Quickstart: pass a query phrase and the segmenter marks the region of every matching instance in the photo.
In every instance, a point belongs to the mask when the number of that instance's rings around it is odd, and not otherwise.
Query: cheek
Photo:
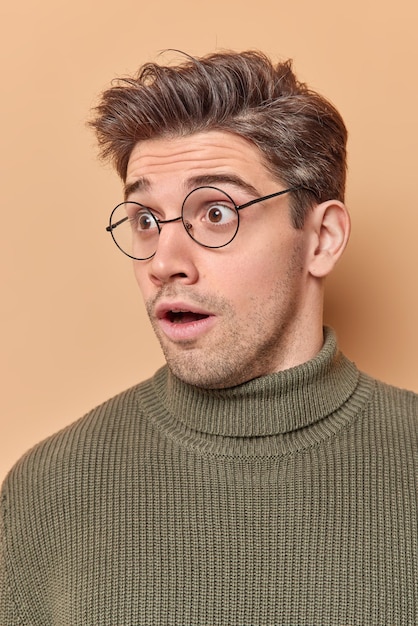
[[[262,245],[253,247],[251,255],[246,255],[241,263],[235,267],[233,274],[226,267],[223,279],[228,282],[231,297],[242,298],[244,296],[247,302],[267,301],[274,291],[284,292],[289,288],[290,284],[299,285],[303,278],[306,259],[302,239],[290,237],[288,241],[274,242],[268,240]]]
[[[139,262],[133,261],[133,270],[135,278],[140,290],[145,301],[149,296],[151,292],[152,284],[149,279],[149,274],[145,266],[145,262]]]
[[[245,254],[241,256],[240,260],[233,262],[232,258],[226,259],[217,273],[210,275],[208,272],[209,281],[214,291],[222,292],[223,296],[230,301],[244,307],[251,302],[269,292],[280,277],[280,268],[277,259],[271,255],[267,254],[263,251],[249,255]]]

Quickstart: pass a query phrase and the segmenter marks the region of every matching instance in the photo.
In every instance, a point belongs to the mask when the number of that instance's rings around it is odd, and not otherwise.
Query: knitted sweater
[[[328,625],[414,625],[418,623],[417,443],[418,395],[381,384],[358,371],[337,349],[335,337],[329,330],[320,355],[300,366],[228,389],[209,391],[183,384],[164,367],[151,379],[109,401],[28,452],[7,476],[2,493],[2,551],[0,571],[0,622],[2,626],[196,625],[221,626]]]

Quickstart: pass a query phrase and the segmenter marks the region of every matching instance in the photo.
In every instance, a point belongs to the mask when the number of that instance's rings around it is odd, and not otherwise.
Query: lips
[[[215,314],[184,302],[162,302],[155,308],[155,315],[162,331],[170,340],[178,342],[185,341],[189,342],[196,339],[211,328],[215,320]]]

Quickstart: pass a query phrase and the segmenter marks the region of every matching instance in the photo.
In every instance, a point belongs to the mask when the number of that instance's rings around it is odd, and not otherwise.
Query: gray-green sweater
[[[114,398],[31,450],[18,462],[5,481],[2,494],[2,549],[0,572],[0,626],[199,625],[263,626],[289,625],[414,625],[418,623],[418,456],[417,447],[418,395],[387,386],[366,376],[337,351],[335,336],[328,330],[324,347],[316,358],[303,365],[226,390],[206,391],[179,382],[164,367],[151,379]]]

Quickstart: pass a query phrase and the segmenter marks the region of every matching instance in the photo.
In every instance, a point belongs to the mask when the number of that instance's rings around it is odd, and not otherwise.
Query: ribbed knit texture
[[[418,479],[417,427],[418,419],[418,395],[381,384],[364,375],[338,351],[333,333],[327,330],[325,345],[318,357],[301,366],[227,390],[205,391],[183,384],[163,368],[154,377],[102,405],[77,422],[35,447],[12,469],[3,486],[0,582],[0,626],[198,625],[247,626],[302,625],[389,626],[418,624],[418,525],[417,521]]]

